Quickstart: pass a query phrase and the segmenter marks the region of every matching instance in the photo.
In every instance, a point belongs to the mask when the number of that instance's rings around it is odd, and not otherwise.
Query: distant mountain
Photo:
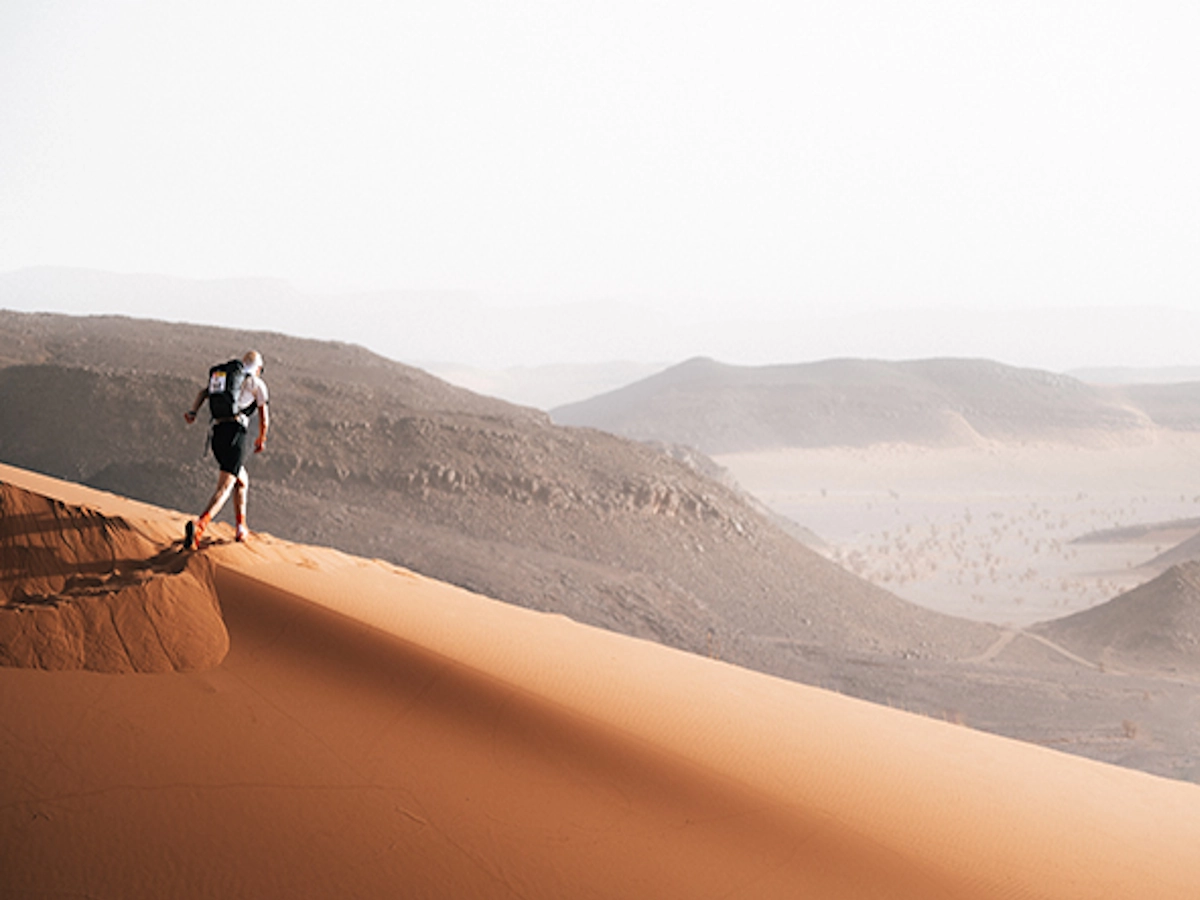
[[[679,334],[671,319],[640,304],[610,300],[491,297],[464,290],[321,290],[300,288],[284,280],[264,278],[192,279],[150,274],[117,273],[77,268],[38,267],[0,273],[0,309],[71,314],[114,314],[248,330],[277,330],[282,322],[292,336],[356,343],[398,361],[439,360],[494,371],[551,363],[629,359],[678,359],[681,352],[664,347],[664,335]]]
[[[1197,360],[1194,336],[1200,332],[1200,310],[1137,307],[872,308],[762,302],[726,303],[713,300],[632,296],[499,295],[467,290],[360,289],[349,286],[300,286],[270,278],[200,279],[58,267],[35,267],[0,273],[0,308],[37,312],[121,314],[250,330],[278,330],[283,322],[289,335],[357,343],[393,359],[419,365],[432,360],[493,370],[564,363],[603,363],[611,360],[676,361],[698,355],[744,363],[842,358],[926,359],[950,356],[997,360],[1056,371],[1099,363],[1153,366],[1164,360]],[[556,398],[555,405],[583,398]],[[497,394],[524,403],[529,399]],[[1096,359],[1100,347],[1108,358]]]
[[[1178,519],[1102,529],[1084,534],[1071,541],[1076,544],[1099,543],[1159,542],[1181,533],[1192,534],[1200,530],[1200,518],[1183,518]]]
[[[593,427],[639,440],[656,440],[693,446],[709,454],[787,447],[860,446],[892,442],[926,445],[967,445],[986,440],[1015,441],[1135,439],[1163,423],[1188,423],[1194,411],[1200,428],[1200,384],[1191,392],[1157,386],[1117,389],[1094,387],[1071,377],[982,360],[938,359],[903,362],[843,359],[804,364],[758,367],[730,366],[707,359],[694,359],[637,383],[592,399],[552,409],[552,417],[560,424]]]
[[[1088,658],[1120,667],[1159,671],[1174,669],[1200,671],[1200,562],[1192,561],[1173,566],[1157,578],[1097,607],[1030,629]]]
[[[1174,566],[1194,560],[1200,560],[1200,518],[1186,518],[1105,529],[1083,535],[1073,540],[1073,544],[1140,543],[1147,545],[1170,546],[1167,550],[1138,566],[1139,572],[1159,574]]]
[[[925,611],[849,574],[791,538],[733,489],[702,473],[702,461],[684,462],[652,447],[592,431],[556,427],[544,413],[482,397],[352,345],[115,317],[80,318],[0,313],[0,460],[171,508],[198,511],[215,484],[216,466],[204,454],[204,426],[185,427],[182,417],[212,364],[254,347],[264,352],[274,420],[268,452],[251,460],[250,525],[288,539],[330,545],[360,555],[383,558],[496,598],[807,681],[831,677],[843,656],[954,658],[981,651],[996,630]]]
[[[1192,366],[1172,366],[1170,367],[1093,367],[1068,370],[1065,374],[1088,383],[1106,385],[1162,384],[1174,384],[1200,381],[1200,367]]]
[[[422,369],[457,386],[510,402],[545,410],[586,399],[628,385],[665,369],[667,365],[617,361],[606,363],[527,366],[490,369],[451,363],[419,363]]]
[[[1143,564],[1142,569],[1154,572],[1161,572],[1172,566],[1194,561],[1200,560],[1200,534],[1193,534],[1169,549]],[[1200,524],[1196,527],[1200,531]]]
[[[1114,389],[1115,394],[1142,411],[1156,426],[1169,430],[1183,432],[1200,432],[1200,381],[1174,384],[1140,384]]]

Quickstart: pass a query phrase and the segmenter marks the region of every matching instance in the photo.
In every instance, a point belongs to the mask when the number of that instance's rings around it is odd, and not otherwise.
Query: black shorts
[[[222,471],[235,475],[239,474],[243,466],[246,453],[247,428],[235,421],[215,423],[212,431],[211,440],[212,451]]]

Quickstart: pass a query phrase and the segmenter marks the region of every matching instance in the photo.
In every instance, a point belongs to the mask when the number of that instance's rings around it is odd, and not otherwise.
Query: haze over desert
[[[1195,900],[1200,894],[1200,203],[1200,5],[1116,2],[646,2],[214,0],[201,4],[11,0],[0,3],[0,900],[268,898],[828,898]]]

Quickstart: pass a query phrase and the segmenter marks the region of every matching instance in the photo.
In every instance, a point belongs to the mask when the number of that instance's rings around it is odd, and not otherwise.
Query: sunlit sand
[[[0,744],[5,762],[0,797],[4,887],[14,895],[166,896],[679,897],[1192,897],[1200,877],[1200,789],[910,715],[489,600],[386,564],[263,536],[241,547],[218,525],[201,553],[213,566],[211,586],[193,579],[191,592],[218,601],[230,648],[221,659],[182,660],[169,674],[117,674],[31,664],[0,669]],[[63,570],[97,566],[96,549],[74,541],[71,520],[82,515],[137,535],[159,553],[173,553],[183,516],[3,466],[7,509],[20,500],[28,515],[3,524],[4,585],[20,584],[22,547],[42,546]],[[49,586],[42,603],[81,603],[60,587]],[[0,610],[6,620],[29,615],[29,604],[17,600]],[[42,497],[59,503],[58,517],[38,513]]]

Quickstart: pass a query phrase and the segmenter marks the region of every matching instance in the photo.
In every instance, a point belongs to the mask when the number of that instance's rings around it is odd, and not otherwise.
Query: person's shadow
[[[74,597],[111,593],[158,575],[178,574],[187,567],[188,555],[180,552],[182,540],[150,557],[134,558],[119,555],[112,535],[113,523],[98,516],[72,516],[69,522],[51,513],[39,514],[6,514],[0,517],[0,599],[4,608],[23,606],[55,606]],[[39,535],[62,535],[61,540],[39,539]]]

